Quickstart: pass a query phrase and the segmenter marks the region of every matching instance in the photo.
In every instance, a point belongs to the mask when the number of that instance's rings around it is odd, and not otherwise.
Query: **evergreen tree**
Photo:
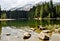
[[[50,17],[53,18],[52,14],[55,15],[55,13],[54,14],[55,11],[53,6],[53,1],[52,0],[50,0],[50,3],[49,6],[50,6],[49,11],[50,11]],[[53,12],[53,13],[52,13]]]
[[[35,17],[37,17],[38,12],[38,8],[36,6],[35,13]]]
[[[42,18],[44,8],[42,4],[40,11],[40,18]]]
[[[0,7],[0,19],[1,17],[1,5]]]
[[[52,11],[53,7],[53,2],[54,1],[50,0],[50,8]]]
[[[49,3],[45,3],[44,8],[44,16],[42,17],[47,17],[49,12]]]

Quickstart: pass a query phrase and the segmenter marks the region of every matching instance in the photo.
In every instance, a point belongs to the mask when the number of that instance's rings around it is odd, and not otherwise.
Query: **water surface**
[[[41,31],[36,27],[39,25],[41,25],[45,27],[47,25],[53,25],[51,26],[56,25],[60,25],[60,20],[55,20],[57,19],[53,20],[16,20],[4,21],[0,21],[0,37],[1,35],[0,40],[5,41],[20,41],[18,40],[23,41],[49,41],[47,40],[42,40],[38,38],[38,35]],[[27,40],[23,40],[23,35],[25,32],[29,32],[33,35],[32,36],[31,38]],[[35,28],[38,29],[34,32],[29,29],[31,28]],[[10,33],[12,35],[8,36],[4,35],[7,33]]]

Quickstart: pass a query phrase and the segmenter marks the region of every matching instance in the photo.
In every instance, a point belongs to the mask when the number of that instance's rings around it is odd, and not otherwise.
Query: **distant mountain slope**
[[[37,2],[39,3],[31,4],[27,4],[21,7],[17,7],[10,9],[11,11],[16,10],[21,10],[28,11],[32,8],[34,8],[32,7],[37,5],[35,4],[42,4],[44,2]],[[54,2],[55,5],[60,5],[60,2]]]
[[[34,5],[30,4],[28,4],[20,8],[17,8],[17,10],[23,10],[28,11],[32,8],[33,8]]]
[[[16,7],[10,9],[11,11],[16,10],[21,10],[28,11],[32,8],[34,8],[32,7],[37,5],[35,4],[42,4],[44,2],[38,2],[36,3],[30,3],[25,5],[21,7],[19,7],[20,5]]]
[[[60,2],[55,2],[56,5],[60,5]]]

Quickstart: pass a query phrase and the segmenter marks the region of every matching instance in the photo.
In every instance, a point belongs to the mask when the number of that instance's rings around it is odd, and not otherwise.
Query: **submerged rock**
[[[24,35],[23,39],[29,39],[31,36],[31,34],[27,32],[25,32]]]
[[[37,29],[33,28],[30,28],[30,30],[35,31]]]
[[[6,36],[10,36],[11,34],[10,33],[6,33]]]
[[[49,40],[49,37],[51,37],[47,34],[42,32],[39,34],[39,38],[45,40]]]

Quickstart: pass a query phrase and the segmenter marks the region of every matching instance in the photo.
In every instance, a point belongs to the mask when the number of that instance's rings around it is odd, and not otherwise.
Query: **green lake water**
[[[38,25],[41,25],[45,27],[46,25],[52,25],[53,26],[53,25],[59,25],[60,26],[60,20],[57,20],[55,19],[55,20],[10,20],[10,21],[0,21],[0,36],[2,34],[2,28],[4,28],[4,27],[11,27],[12,29],[14,26],[16,29],[23,29],[24,30],[25,28],[36,28],[37,30],[36,30],[36,33],[40,33],[41,31],[37,27]],[[45,41],[45,40],[40,40],[40,41]],[[6,31],[7,31],[7,30]],[[1,38],[1,37],[0,37]],[[23,40],[22,41],[23,41]],[[47,41],[47,40],[46,41]]]

